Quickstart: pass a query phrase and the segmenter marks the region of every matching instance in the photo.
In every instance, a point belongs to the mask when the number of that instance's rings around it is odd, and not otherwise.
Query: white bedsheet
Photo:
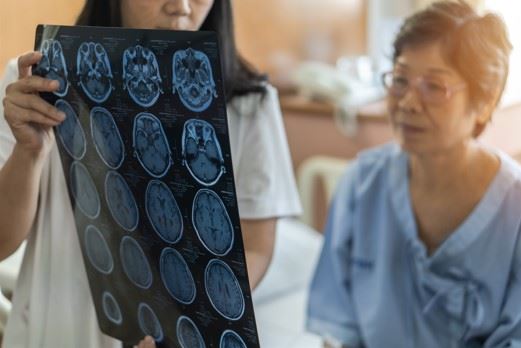
[[[254,306],[261,347],[272,348],[317,348],[322,347],[320,338],[314,335],[305,332],[304,325],[308,291],[308,287],[320,252],[322,241],[322,236],[306,225],[297,220],[291,219],[281,219],[278,224],[275,250],[271,265],[265,277],[253,294]]]

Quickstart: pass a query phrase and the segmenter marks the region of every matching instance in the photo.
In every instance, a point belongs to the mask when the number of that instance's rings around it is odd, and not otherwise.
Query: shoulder
[[[521,164],[513,158],[507,154],[503,152],[499,151],[498,153],[503,167],[505,167],[505,170],[512,179],[516,182],[521,183]]]
[[[405,155],[397,143],[388,143],[383,145],[361,151],[352,163],[347,175],[351,176],[350,180],[358,187],[368,187],[375,184],[377,180],[387,180],[390,171],[394,170],[398,166],[404,163]]]
[[[18,75],[18,58],[12,58],[14,59],[10,59],[5,67],[3,78],[4,79],[13,81],[17,79]]]
[[[370,172],[379,172],[385,169],[386,166],[391,162],[393,162],[404,156],[404,154],[400,147],[395,142],[390,142],[382,145],[361,151],[357,156],[356,160],[361,170],[363,170],[367,174]]]
[[[387,187],[392,185],[391,179],[402,176],[400,174],[396,175],[396,172],[405,170],[406,166],[406,158],[404,153],[396,143],[389,143],[384,145],[361,151],[348,165],[338,184],[335,195],[341,200],[347,198],[352,210],[359,200],[363,200],[369,196],[379,195],[387,191]],[[394,171],[395,175],[391,175]]]
[[[253,92],[243,95],[233,97],[229,103],[229,107],[243,117],[246,116],[254,116],[257,114],[261,113],[265,110],[271,110],[274,108],[280,110],[278,92],[276,88],[267,82],[261,83],[265,89],[264,93]]]
[[[520,163],[502,151],[497,152],[501,162],[500,172],[498,176],[501,180],[501,186],[506,186],[505,190],[507,191],[507,199],[515,201],[517,207],[519,202],[521,199],[521,167]],[[521,214],[521,210],[519,213]]]
[[[18,77],[18,70],[17,57],[16,59],[12,59],[8,61],[8,63],[5,67],[4,73],[3,73],[1,81],[1,84],[2,90],[0,91],[3,95],[4,91],[8,84],[9,84],[16,81]]]

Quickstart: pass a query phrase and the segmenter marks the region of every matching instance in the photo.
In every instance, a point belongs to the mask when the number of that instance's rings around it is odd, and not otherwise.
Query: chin
[[[411,154],[421,155],[422,154],[427,154],[433,151],[432,147],[427,146],[429,145],[421,141],[415,141],[407,140],[403,138],[397,137],[395,140],[401,148],[404,151]]]

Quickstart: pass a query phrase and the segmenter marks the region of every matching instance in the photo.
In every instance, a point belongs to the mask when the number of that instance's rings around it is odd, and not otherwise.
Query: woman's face
[[[161,29],[182,30],[195,31],[199,29],[206,18],[215,0],[121,0],[121,9],[122,23],[124,27],[148,29]]]
[[[409,86],[402,89],[400,93],[394,93],[390,88],[388,95],[388,105],[391,122],[398,142],[404,150],[413,153],[422,154],[440,152],[471,139],[478,119],[469,102],[468,87],[460,74],[443,60],[440,42],[420,46],[406,47],[395,62],[393,73],[394,86]]]

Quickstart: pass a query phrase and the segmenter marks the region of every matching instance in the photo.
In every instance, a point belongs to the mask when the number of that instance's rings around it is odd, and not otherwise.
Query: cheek
[[[193,8],[192,21],[194,25],[195,26],[196,26],[195,30],[198,30],[204,22],[210,11],[210,8],[204,7],[202,6],[198,8]]]
[[[386,101],[387,113],[389,118],[392,123],[394,123],[395,119],[395,115],[398,109],[398,103],[396,99],[388,96],[386,97]]]
[[[460,136],[471,136],[475,127],[476,122],[476,118],[474,113],[470,111],[467,102],[462,98],[460,99],[456,99],[446,111],[444,115],[443,115],[446,119],[444,123],[446,124],[448,129],[454,134],[458,134]]]
[[[213,5],[213,1],[193,1],[192,4],[192,20],[194,25],[197,26],[196,30],[200,28],[200,27],[203,23],[208,15],[209,12]]]
[[[439,145],[444,144],[448,146],[452,144],[457,143],[472,138],[474,127],[474,119],[471,114],[465,113],[460,110],[457,113],[456,110],[445,110],[445,112],[441,111],[437,113],[435,121],[436,123],[435,136],[438,140]]]
[[[123,0],[121,5],[122,7],[122,15],[123,23],[126,23],[128,26],[136,28],[154,28],[156,24],[155,22],[158,12],[159,14],[161,3],[157,0]]]

